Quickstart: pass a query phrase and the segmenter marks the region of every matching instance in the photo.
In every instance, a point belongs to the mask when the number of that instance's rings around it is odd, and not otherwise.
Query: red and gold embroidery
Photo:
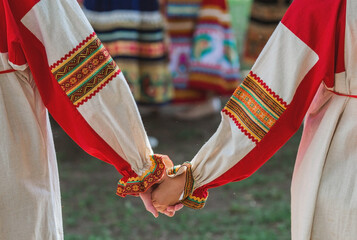
[[[204,191],[205,195],[199,194],[196,190],[195,192],[193,191],[194,185],[194,180],[192,172],[191,164],[188,162],[186,162],[181,165],[173,167],[173,168],[168,170],[168,174],[170,177],[174,177],[178,174],[179,175],[184,171],[180,171],[181,168],[186,168],[186,180],[185,184],[183,197],[181,201],[180,202],[184,205],[193,209],[200,209],[204,207],[206,201],[208,196],[208,192]]]
[[[234,121],[241,131],[247,135],[253,142],[258,143],[266,135],[286,109],[287,106],[285,102],[276,94],[257,76],[251,72],[250,73],[243,82],[236,90],[222,111],[230,117]]]
[[[97,93],[101,89],[111,80],[120,73],[120,70],[95,34],[92,34],[62,59],[51,67],[51,71],[63,90],[70,99],[73,104],[77,107]]]
[[[181,201],[182,204],[193,209],[199,209],[203,208],[207,199],[208,195],[204,197],[200,196],[196,196],[194,192],[193,191],[194,184],[194,180],[192,172],[191,165],[189,162],[183,164],[183,166],[186,166],[186,181],[185,186],[183,199]]]
[[[180,202],[187,207],[189,207],[193,209],[200,209],[204,207],[208,196],[206,197],[198,197],[193,195],[195,194],[191,194],[185,199]]]
[[[151,166],[145,173],[140,176],[127,178],[123,178],[119,180],[116,194],[119,196],[124,197],[127,195],[132,195],[136,196],[145,191],[160,180],[164,173],[165,169],[165,165],[162,160],[160,156],[153,155],[149,157],[151,161]]]

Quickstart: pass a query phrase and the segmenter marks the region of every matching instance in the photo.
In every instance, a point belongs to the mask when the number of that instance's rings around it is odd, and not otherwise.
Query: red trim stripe
[[[332,90],[328,90],[330,89],[327,90],[337,95],[347,97],[353,98],[357,98],[357,95],[351,95],[339,93]]]
[[[14,69],[10,69],[8,70],[0,71],[0,74],[4,74],[11,73],[17,71]]]

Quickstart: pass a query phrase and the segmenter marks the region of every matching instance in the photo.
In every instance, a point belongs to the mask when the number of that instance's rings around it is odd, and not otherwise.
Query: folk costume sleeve
[[[45,105],[53,117],[72,139],[76,142],[88,153],[114,166],[123,177],[119,182],[117,192],[118,196],[135,195],[145,191],[162,177],[165,166],[160,157],[153,154],[135,103],[123,75],[94,32],[76,1],[70,0],[3,0],[8,17],[13,22],[12,27],[18,36],[18,40]]]
[[[218,129],[208,142],[204,145],[191,162],[183,165],[187,170],[186,186],[182,202],[187,206],[194,208],[202,208],[208,195],[207,189],[220,186],[227,183],[241,180],[250,176],[261,166],[297,131],[320,85],[324,84],[328,87],[332,87],[334,83],[334,73],[343,67],[343,57],[335,53],[335,49],[344,47],[345,0],[312,1],[306,0],[295,0],[283,19],[278,26],[248,75],[242,83],[235,91],[221,113],[222,119]],[[173,174],[179,174],[181,170],[174,169]]]

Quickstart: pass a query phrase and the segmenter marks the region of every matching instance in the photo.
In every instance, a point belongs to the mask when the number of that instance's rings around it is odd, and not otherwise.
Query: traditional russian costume
[[[299,128],[305,117],[304,129],[296,161],[291,187],[292,233],[292,240],[334,240],[338,239],[355,240],[357,235],[357,127],[357,4],[356,0],[294,0],[252,68],[250,73],[237,89],[222,111],[222,121],[217,131],[192,160],[192,173],[189,177],[184,202],[188,206],[199,208],[203,206],[209,188],[217,187],[230,182],[239,181],[250,176],[274,154]]]
[[[154,155],[149,143],[134,100],[123,74],[97,36],[76,1],[68,0],[0,0],[0,126],[1,130],[0,147],[0,239],[5,240],[56,240],[63,239],[63,233],[59,182],[56,157],[48,114],[48,111],[70,137],[90,154],[114,166],[123,177],[118,183],[117,194],[123,196],[128,194],[137,195],[147,189],[161,178],[165,167],[160,157]]]

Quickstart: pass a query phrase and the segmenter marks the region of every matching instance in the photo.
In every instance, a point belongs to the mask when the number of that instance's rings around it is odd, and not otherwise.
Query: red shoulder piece
[[[95,132],[78,111],[56,80],[50,69],[45,49],[42,43],[21,23],[21,19],[24,15],[23,8],[18,6],[24,1],[14,0],[5,5],[5,10],[8,10],[9,16],[14,8],[12,17],[13,27],[18,34],[19,43],[24,50],[24,55],[26,58],[31,71],[44,103],[47,108],[53,117],[72,139],[83,149],[88,153],[106,162],[111,164],[125,177],[133,177],[137,176],[128,163],[122,158]],[[30,0],[25,2],[24,7],[29,9],[39,1]]]

